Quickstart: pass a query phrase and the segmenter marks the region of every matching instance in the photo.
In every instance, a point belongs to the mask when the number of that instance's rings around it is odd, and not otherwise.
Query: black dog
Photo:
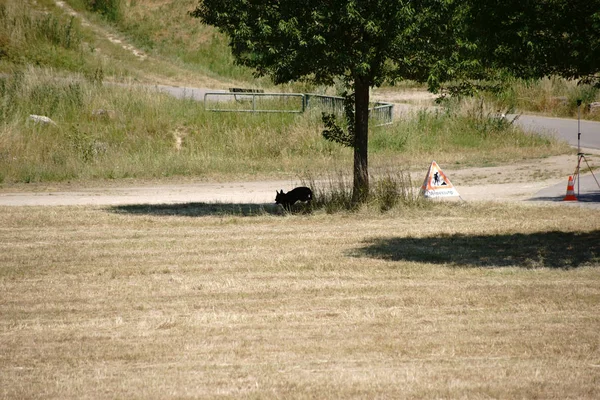
[[[293,204],[294,204],[298,201],[306,202],[310,203],[313,197],[313,194],[311,189],[307,187],[298,187],[284,194],[283,190],[277,192],[275,202],[277,204],[281,204],[285,210],[290,211]]]

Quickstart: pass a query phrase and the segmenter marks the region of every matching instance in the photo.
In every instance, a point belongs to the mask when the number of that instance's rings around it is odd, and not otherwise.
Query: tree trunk
[[[367,198],[369,191],[368,156],[368,132],[369,110],[369,91],[370,87],[367,79],[355,78],[355,131],[354,154],[354,177],[352,201],[355,205],[364,202]]]

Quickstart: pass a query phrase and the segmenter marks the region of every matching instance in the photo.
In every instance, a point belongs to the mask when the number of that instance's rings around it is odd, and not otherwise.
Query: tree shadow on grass
[[[143,204],[121,205],[110,207],[110,211],[119,214],[144,215],[159,216],[183,216],[192,217],[215,216],[242,216],[246,217],[268,215],[283,215],[281,208],[272,204],[215,203],[199,203],[157,204]]]
[[[588,232],[543,232],[528,234],[483,235],[443,235],[420,238],[377,238],[366,241],[365,246],[357,250],[355,255],[359,257],[370,257],[394,261],[410,261],[426,263],[444,264],[457,267],[485,267],[489,268],[514,266],[524,268],[543,268],[570,269],[585,266],[600,266],[600,230]]]

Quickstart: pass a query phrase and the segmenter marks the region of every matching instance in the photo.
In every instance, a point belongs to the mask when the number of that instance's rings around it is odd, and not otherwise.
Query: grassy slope
[[[132,66],[144,79],[152,83],[172,83],[203,87],[225,87],[237,84],[257,86],[265,85],[270,86],[268,79],[256,80],[249,69],[235,65],[225,37],[217,32],[214,28],[203,25],[187,14],[198,3],[194,0],[174,1],[146,0],[136,1],[121,1],[118,10],[118,17],[113,21],[108,21],[100,15],[89,12],[85,7],[86,1],[80,0],[68,0],[68,4],[81,15],[88,19],[96,29],[96,36],[116,35],[125,43],[133,46],[149,56],[144,62]],[[106,48],[109,55],[114,51]]]
[[[275,114],[256,115],[207,112],[193,100],[178,100],[166,95],[159,95],[150,89],[103,86],[84,81],[55,81],[53,74],[32,69],[5,78],[5,106],[1,110],[7,118],[0,128],[0,177],[5,183],[128,178],[162,178],[176,176],[192,176],[198,178],[251,178],[255,176],[285,177],[306,174],[316,177],[326,172],[350,170],[352,156],[350,150],[322,139],[319,114],[309,113],[303,115]],[[409,168],[433,157],[440,162],[470,165],[490,164],[537,156],[542,157],[566,151],[566,147],[542,137],[524,135],[519,131],[486,116],[477,120],[460,115],[442,114],[421,114],[418,118],[397,123],[390,127],[373,129],[371,137],[371,164],[375,169],[390,166]],[[28,114],[46,115],[56,121],[56,125],[40,125],[28,120]],[[106,110],[107,114],[99,115],[99,110]]]
[[[73,20],[51,0],[40,0],[36,4],[11,0],[2,0],[4,24],[0,24],[1,69],[10,75],[0,78],[0,113],[3,123],[0,127],[0,183],[133,178],[162,178],[176,176],[227,179],[258,176],[286,177],[307,174],[314,176],[334,170],[350,170],[351,151],[323,140],[320,135],[319,114],[299,116],[229,114],[207,113],[196,102],[178,100],[146,90],[97,85],[102,81],[183,83],[196,86],[228,87],[233,85],[268,86],[268,82],[252,80],[250,72],[234,66],[223,37],[185,14],[196,4],[193,0],[183,2],[142,0],[127,3],[117,24],[122,33],[98,16],[85,11],[78,0],[68,2],[86,18]],[[445,163],[491,164],[529,157],[541,157],[566,151],[565,147],[541,138],[525,137],[510,127],[496,124],[490,113],[480,112],[474,120],[466,114],[419,115],[416,119],[400,121],[390,128],[373,129],[371,136],[371,165],[376,168],[401,165],[406,168],[433,158]],[[117,35],[140,48],[149,56],[142,59],[108,38]],[[29,114],[45,115],[56,121],[57,126],[40,126],[27,121]],[[97,116],[98,110],[108,110],[109,114]]]

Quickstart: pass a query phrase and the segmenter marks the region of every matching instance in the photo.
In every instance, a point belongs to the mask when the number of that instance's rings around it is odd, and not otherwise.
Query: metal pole
[[[577,102],[578,110],[578,168],[582,156],[580,144],[581,133],[580,126],[580,113],[582,100],[578,98]],[[578,191],[577,196],[579,199],[580,193],[580,182],[579,169],[578,171],[577,181]]]
[[[577,100],[578,112],[578,153],[581,153],[580,144],[581,133],[580,126],[580,112],[582,100]]]

